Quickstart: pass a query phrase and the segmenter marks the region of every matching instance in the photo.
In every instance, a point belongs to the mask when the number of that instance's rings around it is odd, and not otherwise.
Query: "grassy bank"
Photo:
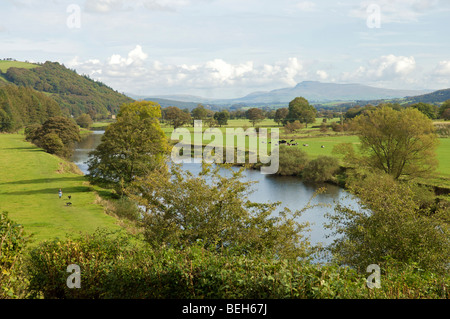
[[[0,210],[9,212],[10,217],[24,226],[28,234],[32,234],[35,241],[50,239],[57,237],[64,238],[69,234],[77,234],[81,232],[94,232],[97,228],[120,229],[116,223],[116,219],[105,214],[103,207],[96,203],[97,196],[92,187],[86,181],[85,177],[80,174],[75,165],[43,151],[30,143],[26,142],[22,134],[0,134],[0,166],[2,174],[0,174]],[[58,191],[61,187],[64,196],[59,200]],[[66,206],[69,194],[71,198],[71,206]]]

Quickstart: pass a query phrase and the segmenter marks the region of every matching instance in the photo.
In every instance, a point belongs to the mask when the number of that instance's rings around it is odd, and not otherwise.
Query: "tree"
[[[77,123],[80,127],[88,129],[92,126],[93,122],[93,121],[90,115],[85,113],[84,113],[80,115],[76,120]]]
[[[81,138],[78,126],[71,119],[59,116],[55,117],[51,117],[40,126],[38,125],[30,125],[25,132],[27,140],[31,141],[38,146],[43,148],[46,152],[67,158],[71,156],[75,142],[80,141]]]
[[[289,103],[288,114],[284,122],[293,122],[297,120],[301,123],[305,123],[306,127],[308,123],[314,123],[315,121],[317,111],[305,98],[301,97],[297,97]]]
[[[265,119],[263,110],[262,110],[258,108],[250,108],[246,113],[247,118],[249,119],[253,126],[255,126],[255,124],[260,122]]]
[[[413,108],[408,108],[397,111],[389,107],[383,107],[376,110],[368,112],[359,116],[352,120],[351,127],[355,130],[359,137],[361,144],[361,149],[364,156],[361,157],[365,165],[371,168],[377,168],[383,171],[397,179],[401,177],[407,177],[411,178],[419,176],[424,176],[432,172],[438,164],[435,151],[438,141],[432,121],[419,111]]]
[[[137,102],[129,104],[122,105],[116,122],[108,126],[99,145],[90,155],[88,166],[89,173],[87,176],[92,183],[114,188],[117,193],[121,194],[124,187],[133,181],[137,177],[145,175],[150,171],[164,164],[164,155],[167,151],[167,140],[165,135],[160,126],[158,119],[161,115],[159,107],[155,103],[147,102]]]
[[[280,203],[254,203],[248,200],[251,182],[242,182],[242,169],[237,172],[230,171],[231,176],[224,177],[220,173],[220,165],[213,169],[208,165],[204,165],[202,171],[198,176],[194,176],[188,172],[182,170],[176,165],[172,165],[170,173],[164,169],[153,171],[146,175],[136,179],[127,190],[127,194],[145,209],[143,223],[145,239],[152,245],[157,247],[166,246],[183,248],[199,242],[205,247],[214,250],[226,248],[231,252],[241,254],[270,252],[280,258],[295,259],[308,256],[309,244],[304,238],[302,233],[307,225],[295,221],[301,211],[292,213],[288,210],[284,210],[278,217],[274,217],[273,212]]]
[[[195,120],[202,120],[206,119],[207,115],[208,115],[208,111],[202,104],[198,104],[198,106],[191,111],[192,118]]]
[[[425,114],[428,118],[432,119],[436,119],[437,117],[438,110],[437,106],[431,104],[420,102],[418,103],[417,103],[410,105],[410,107],[418,109],[420,111]]]
[[[448,256],[450,255],[448,222],[450,210],[446,209],[434,210],[432,206],[421,209],[423,201],[419,199],[426,190],[412,183],[405,183],[394,180],[392,176],[382,173],[365,173],[365,177],[360,176],[351,180],[348,186],[351,192],[357,196],[360,208],[346,207],[340,204],[336,206],[334,214],[327,214],[331,222],[326,227],[335,230],[336,239],[328,248],[332,253],[335,260],[338,264],[351,266],[365,272],[367,265],[374,263],[382,267],[385,262],[390,258],[405,264],[413,262],[423,269],[448,274]]]
[[[219,126],[226,125],[228,124],[228,120],[230,117],[230,115],[228,111],[226,110],[222,110],[224,111],[217,112],[214,114],[214,118],[217,122]]]
[[[284,121],[287,116],[289,112],[289,109],[287,108],[278,108],[275,113],[274,120],[279,126],[280,124],[280,123]]]
[[[191,118],[190,114],[183,111],[177,107],[173,106],[170,106],[165,109],[165,120],[167,120],[170,124],[175,129],[184,125],[190,122]]]
[[[450,119],[450,100],[446,100],[446,101],[442,103],[438,110],[438,114],[439,118],[442,118],[447,120]]]

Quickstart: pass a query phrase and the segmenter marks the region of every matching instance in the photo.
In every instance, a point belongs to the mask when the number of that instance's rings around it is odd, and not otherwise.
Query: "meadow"
[[[33,145],[25,141],[23,134],[0,134],[0,166],[2,170],[0,177],[0,211],[8,211],[10,218],[20,223],[25,227],[27,234],[32,234],[35,242],[51,238],[65,238],[70,234],[78,234],[82,232],[92,232],[99,228],[106,228],[112,230],[120,230],[115,218],[104,213],[104,209],[101,205],[96,203],[97,195],[93,187],[89,185],[84,176],[80,174],[77,168],[74,164],[47,153]],[[64,196],[59,200],[58,191],[61,187]],[[71,202],[72,206],[67,206],[66,202]],[[68,199],[69,194],[72,198]]]
[[[335,132],[329,129],[325,132],[321,132],[319,126],[322,122],[322,118],[317,118],[315,123],[293,133],[286,133],[283,127],[279,125],[270,119],[266,119],[256,125],[257,127],[266,128],[269,133],[271,128],[278,128],[280,133],[280,139],[291,140],[293,138],[298,145],[289,147],[298,147],[306,151],[311,158],[315,158],[320,155],[334,156],[331,151],[335,145],[342,143],[352,143],[356,147],[359,143],[359,138],[355,135],[348,134],[347,132]],[[214,138],[208,139],[204,138],[202,142],[203,145],[209,144],[213,145],[217,142],[227,145],[244,146],[248,149],[249,141],[249,137],[245,136],[245,145],[236,138],[234,144],[227,143],[226,136],[226,128],[242,128],[245,130],[252,127],[251,123],[246,119],[228,120],[228,125],[221,127],[217,127],[222,133],[223,137],[223,141],[214,141]],[[439,166],[436,172],[446,178],[450,178],[450,145],[450,138],[439,138],[439,144],[436,151],[439,162]],[[163,124],[162,129],[170,140],[174,128]],[[183,126],[182,128],[191,131],[191,141],[194,142],[194,128],[191,126]],[[327,123],[338,122],[338,117],[327,121]],[[209,126],[203,125],[203,133]],[[258,140],[258,146],[262,142]],[[302,145],[307,143],[308,147]]]

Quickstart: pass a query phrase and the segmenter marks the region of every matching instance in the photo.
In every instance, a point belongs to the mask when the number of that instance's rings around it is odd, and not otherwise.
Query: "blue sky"
[[[450,87],[450,0],[345,0],[341,1],[267,0],[92,0],[1,0],[0,5],[0,59],[9,57],[35,62],[58,61],[82,74],[87,74],[122,92],[144,95],[189,94],[213,98],[240,97],[252,92],[293,86],[298,82],[311,80],[340,83],[359,83],[388,88],[409,89],[441,89]]]

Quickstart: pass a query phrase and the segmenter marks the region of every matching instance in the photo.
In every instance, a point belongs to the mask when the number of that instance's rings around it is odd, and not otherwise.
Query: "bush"
[[[302,177],[307,181],[316,182],[321,182],[330,181],[334,180],[334,175],[338,172],[340,168],[338,159],[334,157],[328,156],[319,156],[319,157],[309,162],[304,169]]]
[[[21,270],[22,262],[22,254],[26,246],[27,239],[25,236],[23,227],[10,219],[7,212],[2,212],[0,215],[0,292],[0,299],[13,298],[19,298],[25,296],[25,287],[26,281]]]
[[[112,205],[111,212],[118,216],[120,218],[125,218],[132,221],[136,221],[140,219],[140,213],[139,209],[135,203],[126,197],[121,197],[121,198],[113,202],[112,201]]]
[[[72,240],[46,242],[33,252],[30,265],[31,287],[36,296],[41,294],[46,298],[65,298],[140,299],[145,298],[188,299],[209,298],[228,299],[347,298],[448,298],[447,292],[450,285],[449,277],[442,277],[418,268],[414,263],[406,265],[390,262],[381,269],[381,288],[371,290],[366,287],[367,273],[359,273],[347,267],[315,265],[306,262],[288,261],[276,258],[272,255],[231,255],[225,250],[219,253],[205,249],[201,242],[180,250],[168,247],[153,249],[147,246],[131,245],[129,239],[118,240],[106,234],[95,235]],[[74,263],[81,267],[81,289],[67,289],[66,280],[69,275],[66,271],[67,265]]]
[[[91,116],[88,114],[82,113],[76,120],[76,122],[80,127],[88,129],[92,126],[93,122]]]
[[[307,153],[299,148],[295,147],[291,147],[280,145],[279,152],[279,168],[277,174],[280,175],[288,175],[301,176],[303,172],[305,167],[309,161]]]

